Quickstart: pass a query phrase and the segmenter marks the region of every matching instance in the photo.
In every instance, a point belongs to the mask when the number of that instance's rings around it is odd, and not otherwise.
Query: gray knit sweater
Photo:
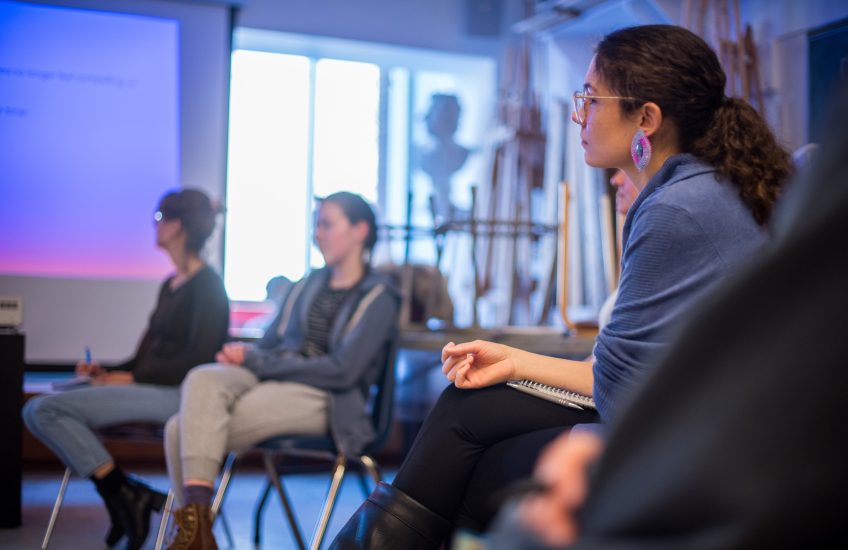
[[[608,423],[625,398],[631,394],[668,346],[678,326],[693,304],[708,289],[735,269],[765,243],[766,235],[741,200],[736,187],[725,181],[716,179],[716,171],[690,154],[672,156],[640,193],[627,216],[623,230],[623,248],[622,271],[617,300],[609,322],[598,336],[594,352],[594,396],[603,422]]]

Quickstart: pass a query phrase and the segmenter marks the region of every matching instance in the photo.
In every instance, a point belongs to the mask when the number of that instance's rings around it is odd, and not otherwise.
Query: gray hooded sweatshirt
[[[247,350],[244,365],[262,380],[284,380],[306,384],[330,392],[329,426],[331,434],[339,450],[347,454],[357,454],[376,437],[367,404],[371,385],[377,381],[387,359],[386,355],[397,335],[397,320],[400,304],[400,294],[387,277],[370,270],[340,305],[331,329],[329,354],[309,358],[302,354],[307,328],[307,317],[311,306],[329,276],[328,269],[317,269],[297,283],[289,293],[262,339]]]

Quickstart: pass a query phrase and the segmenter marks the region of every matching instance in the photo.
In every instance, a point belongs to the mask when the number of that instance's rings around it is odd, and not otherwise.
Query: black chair
[[[258,546],[261,540],[261,523],[265,505],[273,485],[279,497],[286,517],[298,547],[302,550],[307,548],[299,525],[281,478],[286,472],[277,467],[274,458],[299,457],[327,461],[331,466],[331,481],[309,547],[315,550],[321,547],[348,465],[360,466],[359,478],[366,496],[371,493],[362,471],[366,471],[375,484],[381,482],[381,474],[377,464],[371,455],[377,452],[385,445],[391,431],[394,401],[396,346],[394,342],[387,347],[385,368],[372,388],[371,415],[377,437],[358,456],[347,456],[338,450],[330,436],[280,436],[265,441],[253,448],[261,451],[268,481],[258,502],[254,520],[254,543]],[[215,517],[220,510],[232,476],[235,463],[240,453],[230,453],[223,469],[221,479],[212,506],[212,513]]]

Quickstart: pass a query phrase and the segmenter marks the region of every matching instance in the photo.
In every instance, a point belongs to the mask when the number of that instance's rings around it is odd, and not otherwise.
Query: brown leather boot
[[[175,511],[175,519],[177,531],[173,539],[167,547],[167,550],[218,550],[212,530],[212,520],[210,506],[206,505],[192,504]]]

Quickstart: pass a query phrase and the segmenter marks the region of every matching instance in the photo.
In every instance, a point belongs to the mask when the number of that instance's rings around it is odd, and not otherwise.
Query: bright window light
[[[309,122],[309,81],[310,61],[307,57],[242,50],[235,50],[232,58],[225,256],[225,285],[232,300],[264,300],[266,282],[274,276],[283,275],[295,280],[303,276],[306,268],[310,200],[307,173]]]
[[[322,197],[338,191],[350,191],[361,195],[373,204],[377,202],[379,143],[380,68],[375,64],[328,59],[322,59],[316,63],[315,92],[313,194]],[[313,267],[322,266],[323,262],[319,252],[313,247],[311,257]]]

